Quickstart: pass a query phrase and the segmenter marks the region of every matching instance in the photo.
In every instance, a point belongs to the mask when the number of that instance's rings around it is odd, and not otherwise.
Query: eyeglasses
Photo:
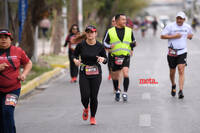
[[[72,30],[77,30],[79,28],[72,28]]]
[[[5,39],[9,38],[9,36],[4,34],[2,35],[0,35],[0,38],[5,38]]]
[[[88,31],[85,32],[87,33],[94,33],[95,31],[88,30]]]

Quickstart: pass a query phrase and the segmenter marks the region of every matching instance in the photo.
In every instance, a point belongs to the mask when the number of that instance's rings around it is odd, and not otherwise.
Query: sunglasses
[[[0,38],[5,38],[6,39],[10,37],[10,36],[4,34],[0,34]]]
[[[97,31],[94,31],[88,30],[88,31],[85,32],[88,33],[93,33]]]

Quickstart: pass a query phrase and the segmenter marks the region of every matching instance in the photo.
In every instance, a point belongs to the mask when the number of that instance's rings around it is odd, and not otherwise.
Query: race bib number
[[[99,71],[98,66],[85,66],[85,71],[86,75],[98,75],[99,73]]]
[[[177,56],[177,50],[176,50],[169,48],[168,55],[171,56]]]
[[[6,96],[5,105],[14,106],[15,107],[17,103],[18,99],[18,96],[14,94],[7,94]]]
[[[77,45],[78,44],[71,44],[71,49],[74,50],[75,50],[75,49]]]
[[[124,60],[124,57],[115,57],[115,64],[118,65],[122,65]]]

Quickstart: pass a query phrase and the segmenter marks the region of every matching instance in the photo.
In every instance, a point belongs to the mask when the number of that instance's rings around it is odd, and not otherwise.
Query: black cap
[[[10,33],[8,29],[0,29],[0,35],[5,35],[9,36],[11,40],[13,40],[12,35],[11,31]]]
[[[13,35],[8,31],[10,30],[4,29],[0,29],[0,34],[2,34],[10,36]]]
[[[91,25],[90,25],[86,27],[85,32],[89,31],[96,32],[97,31],[95,26]]]

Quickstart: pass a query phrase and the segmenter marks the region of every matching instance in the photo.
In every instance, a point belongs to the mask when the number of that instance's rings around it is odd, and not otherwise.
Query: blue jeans
[[[0,133],[16,133],[15,123],[14,118],[14,113],[15,107],[11,105],[6,105],[5,103],[7,94],[13,94],[19,97],[21,88],[18,89],[7,93],[4,93],[0,92]]]

